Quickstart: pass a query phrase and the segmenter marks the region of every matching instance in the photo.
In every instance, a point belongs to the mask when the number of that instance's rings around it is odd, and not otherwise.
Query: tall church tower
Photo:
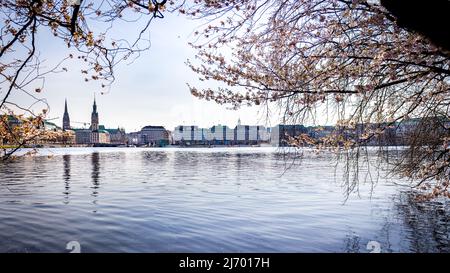
[[[91,116],[91,143],[99,143],[99,131],[98,133],[99,125],[99,119],[98,115],[96,101],[94,96],[93,110]]]
[[[63,126],[62,126],[64,131],[69,130],[71,129],[70,122],[70,120],[68,112],[67,103],[67,98],[65,101],[65,109],[63,117]]]

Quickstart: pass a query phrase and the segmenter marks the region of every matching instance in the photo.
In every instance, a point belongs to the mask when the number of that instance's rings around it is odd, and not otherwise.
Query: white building
[[[184,141],[185,142],[190,142],[202,137],[198,135],[198,126],[178,126],[174,129],[173,134],[173,141],[176,143]]]
[[[259,140],[262,142],[270,142],[270,137],[271,135],[270,130],[271,132],[270,128],[266,128],[263,126],[259,126]]]
[[[209,128],[200,128],[197,126],[177,126],[173,132],[173,144],[180,145],[245,145],[258,144],[262,142],[270,142],[270,132],[263,126],[259,126],[237,125],[234,129],[219,124]]]
[[[258,141],[259,139],[259,126],[249,126],[249,135],[248,140],[251,141],[249,140],[254,140]]]
[[[224,134],[225,127],[221,125],[218,125],[216,126],[211,127],[210,132],[210,138],[213,138],[208,140],[222,141],[225,141]]]
[[[227,141],[232,142],[234,143],[230,143],[231,144],[235,143],[234,142],[235,140],[235,131],[234,129],[230,129],[230,128],[226,126],[225,129],[225,137]]]

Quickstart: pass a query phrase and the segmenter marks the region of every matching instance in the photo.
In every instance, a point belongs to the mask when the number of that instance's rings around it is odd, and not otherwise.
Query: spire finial
[[[97,112],[97,108],[96,101],[95,92],[94,94],[94,98],[93,109],[93,113],[96,113]]]

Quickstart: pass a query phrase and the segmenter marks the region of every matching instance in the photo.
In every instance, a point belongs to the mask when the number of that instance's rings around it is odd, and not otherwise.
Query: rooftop
[[[166,129],[162,126],[146,126],[141,129],[142,131],[145,130],[164,130]]]

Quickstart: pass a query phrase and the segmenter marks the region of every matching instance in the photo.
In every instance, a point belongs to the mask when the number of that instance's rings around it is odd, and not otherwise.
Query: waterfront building
[[[255,144],[260,142],[261,141],[267,141],[269,140],[266,135],[267,130],[264,127],[260,126],[249,126],[249,142],[250,140],[251,144]],[[256,143],[255,142],[256,139]]]
[[[249,126],[249,141],[258,141],[259,139],[259,127],[257,126]]]
[[[65,110],[63,118],[63,130],[73,130],[75,135],[75,143],[82,145],[94,145],[111,144],[111,137],[110,130],[114,133],[114,144],[125,144],[125,136],[121,136],[124,141],[123,143],[118,143],[122,133],[125,134],[124,131],[117,132],[113,129],[107,129],[102,125],[99,124],[99,114],[97,108],[96,99],[94,98],[93,106],[91,116],[91,121],[89,129],[83,128],[71,128],[70,123],[69,115],[67,109],[67,100],[65,103]]]
[[[255,126],[241,125],[238,121],[238,125],[233,129],[223,125],[216,125],[209,128],[200,128],[197,126],[177,126],[173,132],[173,143],[177,145],[252,145],[258,144],[270,141],[270,135],[264,126]]]
[[[172,143],[179,145],[179,144],[184,145],[194,145],[206,143],[209,140],[213,139],[211,131],[209,129],[201,128],[197,126],[177,126],[172,133],[172,139],[173,139]]]
[[[94,144],[110,144],[110,135],[108,131],[104,130],[99,130],[98,132],[98,136],[96,136],[98,140],[98,142],[91,142]]]
[[[99,116],[97,110],[96,101],[94,97],[93,110],[91,114],[91,126],[90,128],[91,132],[90,139],[90,143],[96,144],[94,143],[99,143]]]
[[[140,133],[141,132],[132,132],[127,134],[126,133],[127,144],[130,145],[139,145]]]
[[[94,97],[93,110],[91,114],[91,125],[90,129],[91,131],[90,140],[90,144],[105,144],[110,143],[110,139],[109,132],[103,128],[105,127],[100,128],[99,123],[99,115],[97,111],[97,107],[95,98]]]
[[[174,129],[173,136],[173,141],[177,144],[187,143],[188,145],[192,144],[196,141],[202,140],[205,137],[199,129],[198,126],[178,126]]]
[[[266,128],[263,126],[259,126],[258,131],[258,137],[260,142],[265,142],[269,143],[270,141],[270,136],[271,128]]]
[[[162,126],[145,126],[138,132],[133,132],[128,134],[127,137],[128,144],[132,145],[143,146],[151,146],[162,147],[168,145],[170,142],[169,132]]]
[[[112,129],[108,129],[104,127],[106,126],[100,125],[99,128],[101,130],[108,132],[109,134],[110,141],[109,141],[111,144],[124,145],[127,143],[127,139],[125,130],[122,128]]]
[[[271,135],[271,144],[274,146],[289,146],[289,138],[294,137],[296,137],[302,134],[308,134],[308,130],[305,126],[301,125],[287,125],[281,124],[272,128]]]
[[[235,130],[230,128],[227,126],[225,126],[225,130],[224,134],[225,142],[224,144],[231,145],[235,144],[235,137],[234,139],[235,134]]]
[[[173,135],[171,131],[170,130],[166,130],[168,137],[168,142],[169,144],[173,144]]]
[[[249,126],[245,125],[240,125],[240,124],[235,127],[235,139],[237,143],[244,143],[248,141],[249,140],[249,136],[248,132],[249,130]]]
[[[257,126],[241,125],[237,125],[235,131],[236,129],[236,140],[237,144],[249,145],[253,145],[261,143],[269,142],[270,140],[270,135],[267,130],[264,126]]]
[[[315,139],[319,139],[327,136],[333,133],[334,130],[335,132],[335,127],[333,126],[313,126],[311,127],[306,127],[308,131],[308,135],[313,138]]]
[[[219,124],[220,125],[215,125],[210,128],[210,136],[208,140],[212,141],[214,145],[224,144],[225,140],[225,135],[224,130],[226,130],[226,127]]]
[[[90,144],[91,142],[91,130],[89,129],[74,129],[75,133],[76,140],[76,144]]]
[[[140,132],[141,142],[144,145],[155,146],[159,146],[159,147],[168,145],[169,143],[169,138],[167,130],[162,126],[146,126],[142,128]]]
[[[200,144],[206,142],[206,140],[210,138],[209,134],[210,134],[209,130],[203,129],[193,125],[194,126],[180,126],[182,125],[175,127],[174,131],[172,133],[173,144],[178,145],[189,145],[187,146]]]

